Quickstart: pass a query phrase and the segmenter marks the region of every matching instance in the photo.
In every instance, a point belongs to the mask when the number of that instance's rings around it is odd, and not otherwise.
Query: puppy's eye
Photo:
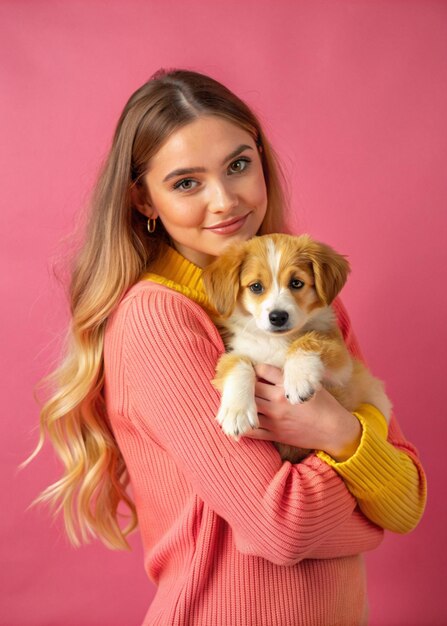
[[[249,285],[249,288],[253,293],[258,294],[262,293],[264,290],[264,289],[263,285],[259,282],[256,282]]]
[[[298,279],[293,279],[290,283],[290,288],[295,290],[299,290],[300,289],[304,286],[304,282]]]

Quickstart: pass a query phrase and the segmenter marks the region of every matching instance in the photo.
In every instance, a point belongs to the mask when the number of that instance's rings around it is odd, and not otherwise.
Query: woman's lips
[[[214,233],[226,235],[227,234],[231,234],[238,231],[245,223],[247,218],[250,213],[248,213],[240,217],[235,218],[214,226],[206,227],[206,229]]]

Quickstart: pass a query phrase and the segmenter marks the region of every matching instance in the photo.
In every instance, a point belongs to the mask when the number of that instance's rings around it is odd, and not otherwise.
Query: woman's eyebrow
[[[188,175],[196,173],[202,173],[206,172],[206,168],[202,167],[194,167],[190,168],[179,168],[173,171],[166,175],[162,182],[166,182],[172,178],[179,176]],[[231,153],[222,161],[222,165],[239,155],[242,152],[247,149],[249,150],[253,150],[252,147],[245,144],[241,144]]]
[[[253,150],[253,148],[245,144],[241,144],[221,162],[223,166],[227,161],[234,158],[237,156],[246,149]]]

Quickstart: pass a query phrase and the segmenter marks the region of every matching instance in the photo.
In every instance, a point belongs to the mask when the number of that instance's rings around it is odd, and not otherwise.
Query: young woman
[[[40,496],[63,509],[68,535],[75,544],[94,534],[111,547],[126,548],[126,536],[138,523],[143,540],[147,575],[159,588],[145,620],[144,625],[259,626],[366,624],[367,607],[362,553],[379,546],[385,528],[404,534],[417,526],[425,504],[425,479],[415,448],[405,440],[393,416],[389,428],[376,408],[364,404],[352,415],[323,389],[304,405],[292,406],[283,398],[281,371],[269,366],[258,366],[257,401],[262,427],[236,442],[224,435],[215,419],[220,397],[211,384],[217,359],[225,348],[208,314],[208,305],[201,281],[201,270],[234,240],[245,240],[257,234],[283,230],[282,212],[285,205],[277,161],[257,119],[242,101],[214,79],[190,71],[159,72],[130,98],[119,121],[110,153],[96,187],[85,242],[77,258],[71,284],[71,327],[66,359],[50,378],[55,389],[42,411],[40,449],[47,435],[66,467],[62,478]],[[283,463],[270,440],[316,450],[299,464]],[[343,335],[353,354],[360,354],[346,314],[339,300],[334,306]],[[131,510],[131,523],[123,530],[118,519],[122,502]]]

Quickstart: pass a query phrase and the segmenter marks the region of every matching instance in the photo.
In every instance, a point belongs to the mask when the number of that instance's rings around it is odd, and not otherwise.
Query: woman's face
[[[148,195],[138,207],[148,217],[160,219],[178,251],[186,258],[200,267],[204,267],[220,254],[229,243],[239,240],[245,240],[255,235],[260,227],[267,209],[267,193],[260,155],[255,142],[249,133],[231,122],[215,116],[202,116],[172,134],[150,161],[145,179]]]

